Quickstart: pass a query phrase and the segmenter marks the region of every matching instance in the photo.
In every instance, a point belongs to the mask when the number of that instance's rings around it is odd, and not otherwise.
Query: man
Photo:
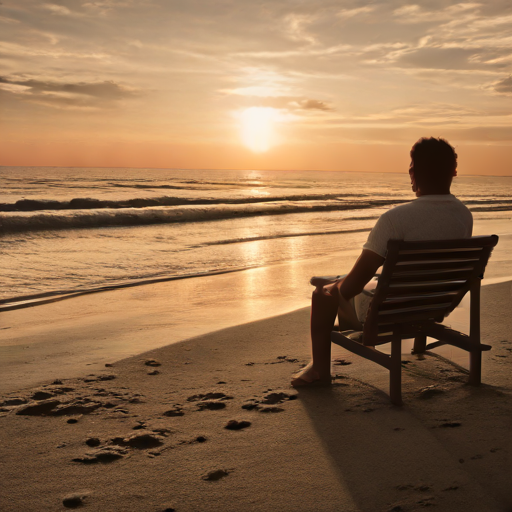
[[[331,384],[331,347],[330,335],[337,315],[341,326],[361,330],[362,313],[355,310],[351,299],[361,297],[361,293],[385,260],[387,243],[390,239],[413,240],[439,240],[471,237],[473,222],[471,213],[450,191],[452,180],[457,174],[457,156],[452,146],[444,138],[420,138],[410,151],[411,161],[409,171],[412,189],[416,194],[417,200],[393,208],[382,215],[370,233],[361,254],[348,274],[334,284],[315,290],[312,297],[311,323],[312,360],[290,383],[295,387]]]

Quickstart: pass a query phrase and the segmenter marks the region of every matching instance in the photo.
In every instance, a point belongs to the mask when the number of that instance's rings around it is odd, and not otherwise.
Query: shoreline
[[[34,386],[53,378],[57,368],[66,379],[101,369],[105,364],[230,327],[270,318],[309,307],[312,288],[308,283],[312,275],[335,275],[347,273],[360,252],[360,243],[356,249],[339,250],[337,254],[258,267],[246,270],[217,273],[186,279],[176,279],[153,282],[146,286],[129,286],[76,296],[71,300],[53,300],[40,306],[1,312],[2,323],[0,327],[0,392]],[[475,236],[495,231],[503,233],[487,267],[484,288],[492,283],[512,280],[512,237],[503,221],[494,225],[496,229],[483,222],[476,222]],[[465,318],[467,307],[463,303],[447,320],[461,330],[465,329]],[[458,354],[445,354],[458,362]]]
[[[309,259],[321,258],[328,253],[332,259],[345,257],[343,246],[358,247],[365,241],[368,228],[355,227],[351,229],[318,232],[298,233],[281,234],[277,237],[284,256],[266,258],[266,252],[273,253],[268,243],[276,238],[273,234],[247,238],[239,233],[241,239],[235,238],[237,244],[223,251],[235,251],[237,258],[235,267],[230,269],[228,265],[207,260],[205,264],[184,264],[166,274],[164,265],[154,265],[154,261],[145,269],[150,277],[139,277],[144,271],[134,273],[133,277],[128,274],[123,276],[129,269],[125,269],[111,281],[107,278],[108,272],[102,277],[101,264],[93,279],[88,277],[79,262],[64,258],[62,276],[44,273],[39,281],[34,273],[33,283],[25,282],[16,285],[16,279],[12,283],[9,279],[19,273],[17,266],[12,266],[6,271],[9,276],[0,303],[0,312],[39,305],[55,300],[61,300],[87,293],[94,293],[119,288],[142,285],[148,283],[241,271],[252,268],[285,264],[294,265],[295,257],[299,262]],[[498,275],[512,275],[512,260],[508,257],[512,250],[512,236],[510,217],[505,218],[475,218],[474,235],[496,233],[500,234],[501,240],[494,252],[493,259],[498,256],[504,265],[503,272],[498,271]],[[347,269],[334,268],[334,274],[345,273]],[[341,246],[336,253],[332,250],[333,244]],[[257,259],[253,255],[263,253],[263,259]],[[492,261],[486,277],[497,277],[488,273],[493,266]],[[74,278],[63,278],[67,272]],[[319,275],[320,270],[316,270],[310,275]],[[204,261],[204,256],[199,255],[198,261]],[[149,256],[143,252],[136,257]],[[294,251],[298,247],[300,252],[295,256]],[[283,246],[285,239],[290,240]],[[215,269],[216,265],[223,268]],[[290,252],[289,260],[286,256]]]
[[[33,387],[58,377],[59,371],[63,378],[72,378],[103,369],[105,365],[167,346],[188,341],[199,336],[210,335],[227,328],[248,325],[252,322],[269,320],[281,315],[309,309],[311,288],[304,282],[311,269],[326,268],[325,275],[333,263],[329,257],[323,263],[317,259],[307,262],[299,273],[304,277],[298,280],[296,267],[294,280],[290,278],[288,265],[279,265],[179,281],[155,283],[150,286],[117,289],[99,296],[99,301],[89,294],[75,297],[73,301],[57,301],[31,309],[32,315],[28,320],[25,308],[2,313],[4,321],[0,331],[0,393]],[[467,330],[469,302],[467,296],[446,322],[456,329]],[[463,352],[453,347],[441,350],[441,354],[459,364],[464,359]],[[497,286],[501,283],[512,283],[511,277],[483,279],[483,288]],[[281,294],[282,281],[295,283],[295,293],[291,288],[289,297],[276,300],[276,294]],[[403,351],[408,354],[410,347],[404,342]],[[240,290],[238,296],[232,293],[235,288]],[[222,290],[224,294],[222,300],[218,292]]]

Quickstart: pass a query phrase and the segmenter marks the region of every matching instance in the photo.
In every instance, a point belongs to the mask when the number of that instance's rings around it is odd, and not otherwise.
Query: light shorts
[[[369,307],[374,295],[374,291],[377,285],[378,279],[377,277],[373,277],[367,284],[361,293],[354,297],[353,304],[358,319],[362,324],[365,321]]]

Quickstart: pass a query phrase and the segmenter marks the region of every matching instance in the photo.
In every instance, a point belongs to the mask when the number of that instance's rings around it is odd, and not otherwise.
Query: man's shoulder
[[[381,224],[390,224],[396,226],[400,225],[420,222],[424,219],[428,220],[445,216],[449,212],[450,216],[454,216],[459,219],[463,219],[464,222],[468,222],[472,217],[470,210],[457,198],[450,193],[445,195],[432,195],[422,196],[412,201],[395,206],[381,215]]]
[[[381,217],[385,218],[390,220],[396,216],[400,216],[404,214],[408,211],[412,209],[417,209],[417,199],[409,202],[404,203],[394,206],[387,211],[382,214]]]
[[[398,205],[392,208],[383,214],[391,216],[404,214],[410,211],[427,209],[434,205],[438,206],[447,205],[457,205],[464,209],[468,209],[457,197],[452,194],[446,194],[444,195],[429,195],[421,196],[409,202]]]

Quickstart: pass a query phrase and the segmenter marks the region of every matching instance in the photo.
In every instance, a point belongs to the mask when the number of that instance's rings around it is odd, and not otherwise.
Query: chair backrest
[[[492,250],[498,241],[498,235],[455,240],[431,241],[414,241],[392,240],[388,241],[388,252],[364,325],[364,345],[385,344],[398,335],[402,338],[413,337],[419,326],[432,322],[440,322],[458,305],[476,279],[482,279],[485,268]]]

